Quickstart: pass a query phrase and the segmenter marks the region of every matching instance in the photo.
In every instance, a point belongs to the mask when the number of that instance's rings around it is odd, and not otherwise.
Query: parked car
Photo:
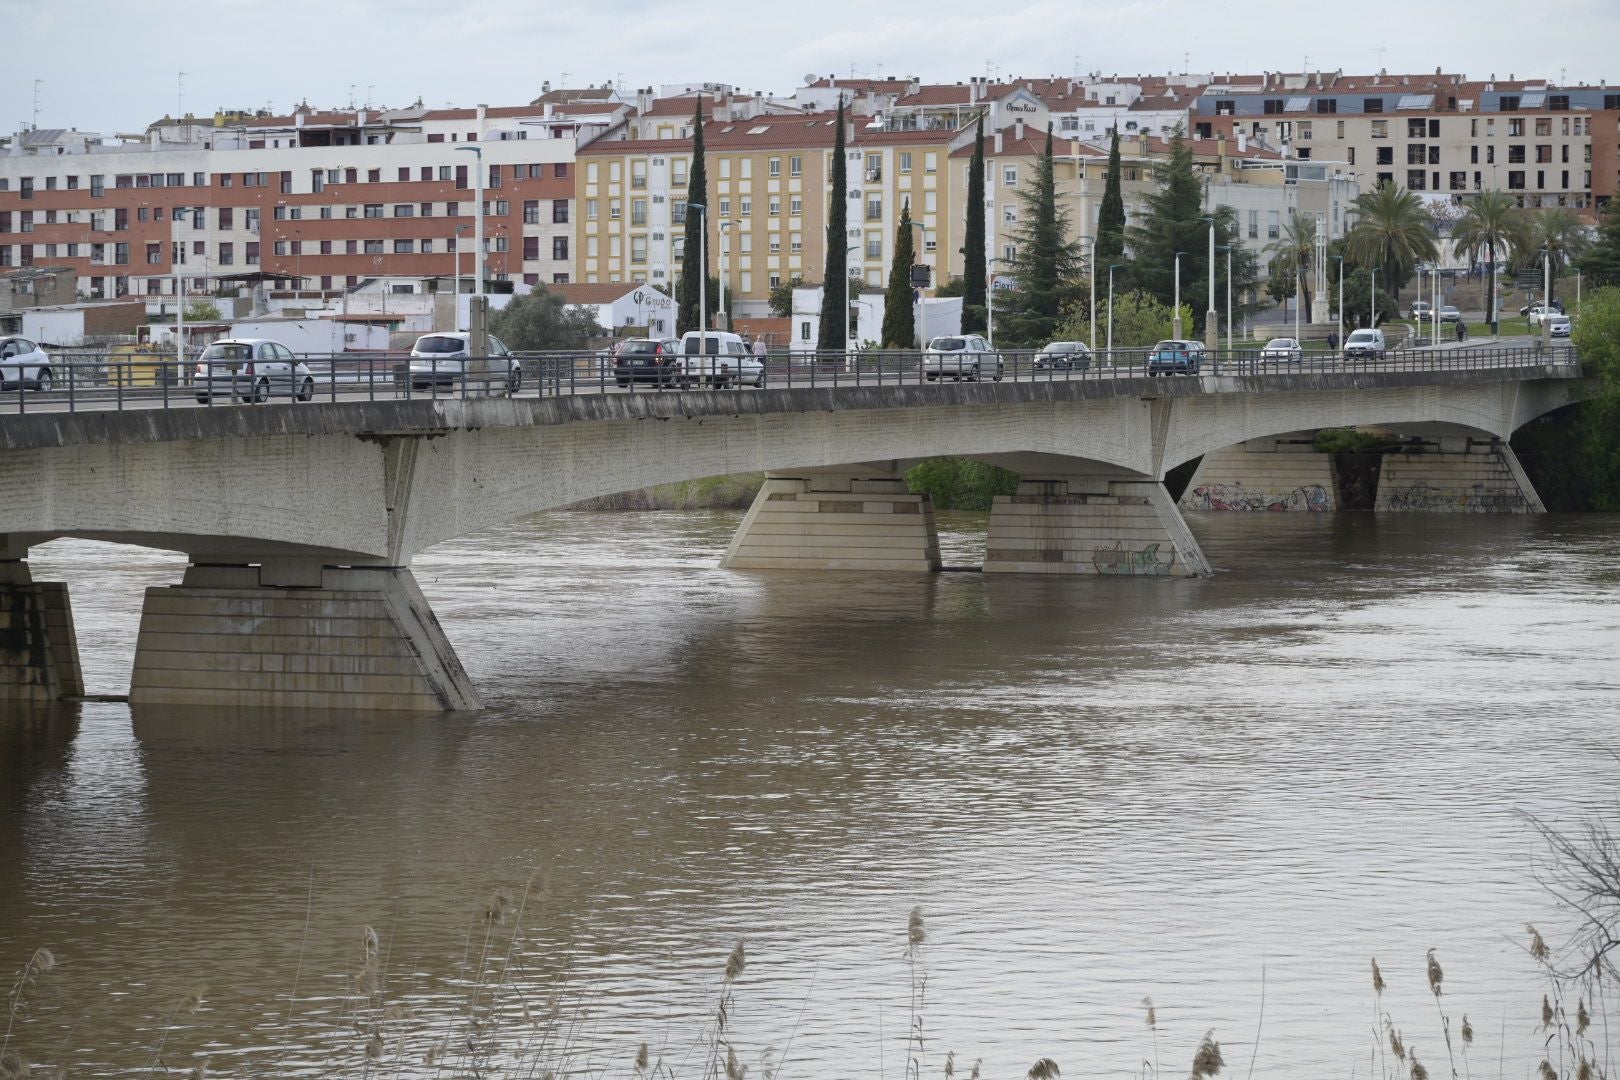
[[[20,337],[2,337],[0,341],[0,389],[32,389],[38,391],[50,391],[54,384],[54,374],[51,368],[48,354],[36,342]]]
[[[1547,317],[1548,332],[1551,338],[1570,338],[1572,334],[1572,323],[1569,316],[1561,314],[1554,314]]]
[[[1091,360],[1090,349],[1086,343],[1075,341],[1058,341],[1047,344],[1035,357],[1033,363],[1034,369],[1049,370],[1072,370],[1085,371],[1089,369]]]
[[[488,357],[473,357],[470,351],[470,333],[463,331],[428,333],[418,338],[412,348],[408,368],[409,383],[413,390],[461,386],[467,389],[516,394],[522,385],[522,362],[494,335],[488,335]]]
[[[661,387],[675,385],[681,371],[675,340],[649,339],[631,339],[620,343],[616,351],[613,376],[618,386],[627,387],[633,382],[652,382]]]
[[[1546,305],[1541,302],[1536,302],[1519,308],[1519,315],[1530,320],[1531,325],[1535,325],[1542,312],[1546,309]],[[1561,314],[1566,313],[1562,300],[1555,298],[1552,302],[1551,307],[1556,313]]]
[[[298,401],[309,401],[314,397],[315,385],[312,371],[284,345],[272,339],[221,339],[209,345],[200,356],[195,367],[193,383],[197,401],[206,404],[213,398],[223,396],[251,403],[263,403],[273,396],[286,396]]]
[[[1171,339],[1157,342],[1150,351],[1146,361],[1147,372],[1151,377],[1163,374],[1199,374],[1201,364],[1205,357],[1205,347],[1200,341]]]
[[[1298,340],[1291,338],[1274,338],[1267,342],[1260,352],[1261,360],[1301,361],[1303,356],[1303,350]]]
[[[1384,333],[1381,329],[1363,329],[1353,330],[1346,340],[1343,351],[1345,358],[1363,358],[1382,359],[1387,351]]]
[[[1444,323],[1462,323],[1462,315],[1460,311],[1457,307],[1450,305],[1441,306],[1439,313],[1439,320]]]
[[[1432,307],[1429,303],[1421,301],[1415,301],[1411,304],[1410,311],[1410,316],[1413,320],[1421,323],[1432,316]]]
[[[676,383],[681,386],[702,385],[717,387],[744,385],[762,388],[767,384],[764,364],[753,356],[751,348],[737,333],[710,330],[706,331],[689,331],[682,335],[678,345],[677,358],[680,373]]]
[[[949,376],[954,381],[963,380],[978,381],[986,376],[999,383],[1004,373],[1004,360],[983,337],[976,335],[938,335],[929,341],[922,360],[922,372],[929,382]]]

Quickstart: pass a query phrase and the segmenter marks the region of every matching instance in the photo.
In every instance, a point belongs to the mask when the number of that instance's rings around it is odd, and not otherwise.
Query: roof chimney
[[[1025,137],[1025,125],[1023,120],[1020,119],[1015,121],[1014,128],[1014,139],[1021,142]]]
[[[997,130],[994,134],[994,153],[1000,155],[1003,151],[1004,142],[1003,131]]]

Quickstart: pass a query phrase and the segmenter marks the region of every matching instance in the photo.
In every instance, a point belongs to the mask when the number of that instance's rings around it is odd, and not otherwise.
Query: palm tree
[[[1453,230],[1452,237],[1459,254],[1473,262],[1484,258],[1489,267],[1487,321],[1494,323],[1497,309],[1496,292],[1498,251],[1505,258],[1508,252],[1520,247],[1520,237],[1526,230],[1522,212],[1513,197],[1502,191],[1486,191],[1468,203]]]
[[[1312,280],[1308,275],[1314,260],[1317,224],[1315,218],[1294,212],[1290,217],[1279,238],[1268,245],[1266,249],[1272,256],[1273,262],[1281,262],[1289,268],[1297,284],[1305,311],[1311,309],[1311,293],[1307,282]]]
[[[1572,261],[1584,253],[1591,243],[1589,230],[1578,215],[1569,208],[1550,208],[1526,213],[1526,221],[1513,254],[1513,263],[1516,269],[1529,269],[1540,264],[1543,250],[1548,253],[1552,280],[1554,284]],[[1550,295],[1544,299],[1550,304],[1554,296]]]
[[[1437,260],[1439,254],[1429,214],[1419,197],[1405,189],[1385,183],[1374,192],[1359,195],[1353,207],[1359,218],[1347,235],[1346,252],[1352,261],[1364,267],[1376,268],[1382,273],[1385,287],[1393,294],[1409,280],[1415,267],[1421,262]]]

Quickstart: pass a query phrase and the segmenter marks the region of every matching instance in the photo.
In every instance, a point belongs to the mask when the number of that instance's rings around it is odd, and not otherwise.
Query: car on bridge
[[[1383,330],[1374,328],[1355,329],[1348,337],[1343,348],[1343,354],[1346,359],[1359,358],[1382,359],[1386,352],[1386,342]]]
[[[688,331],[679,339],[677,357],[680,372],[675,383],[680,386],[705,385],[717,388],[742,385],[764,388],[766,381],[765,365],[753,356],[751,349],[737,333],[710,330],[705,332]]]
[[[1420,323],[1430,318],[1432,314],[1432,308],[1430,304],[1421,300],[1413,301],[1410,307],[1410,318]]]
[[[1303,356],[1303,350],[1299,340],[1292,338],[1274,338],[1267,342],[1260,352],[1261,360],[1301,361]]]
[[[53,386],[53,375],[48,354],[36,342],[20,337],[2,337],[0,341],[0,389],[10,390],[21,389],[32,389],[38,391],[50,391]]]
[[[929,341],[922,358],[921,369],[928,382],[950,377],[953,381],[978,381],[985,377],[1000,382],[1004,374],[1004,360],[983,337],[976,335],[938,335]]]
[[[613,376],[618,386],[627,387],[633,382],[652,382],[661,388],[675,385],[681,373],[681,364],[677,352],[677,342],[673,340],[647,338],[625,340],[616,347]]]
[[[1033,367],[1038,370],[1088,371],[1091,361],[1091,353],[1087,343],[1076,341],[1056,341],[1046,344],[1034,358]]]
[[[408,367],[408,381],[412,390],[461,387],[463,392],[476,391],[515,394],[522,387],[522,362],[493,334],[488,335],[488,357],[474,357],[470,348],[471,334],[465,331],[429,333],[418,338],[411,351]]]
[[[1157,342],[1148,354],[1146,361],[1147,373],[1151,376],[1174,374],[1199,374],[1206,352],[1204,345],[1197,341],[1182,339],[1171,339]]]
[[[314,398],[315,384],[311,370],[280,342],[267,339],[221,339],[209,345],[195,364],[193,385],[198,403],[205,404],[220,396],[251,403],[263,403],[273,396],[285,396],[297,401],[310,401]]]
[[[1572,323],[1569,315],[1553,314],[1546,319],[1550,338],[1562,338],[1569,339],[1572,335]]]
[[[1462,322],[1462,315],[1459,309],[1452,305],[1444,305],[1439,312],[1439,320],[1444,323],[1451,323],[1456,324]]]

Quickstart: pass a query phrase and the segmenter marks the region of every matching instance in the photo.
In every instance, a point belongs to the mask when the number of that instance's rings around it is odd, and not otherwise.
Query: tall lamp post
[[[849,292],[850,275],[848,271],[848,254],[860,250],[860,244],[846,245],[846,262],[844,280],[842,284],[843,302],[841,317],[842,340],[840,344],[844,355],[845,368],[849,367],[849,360],[851,337],[849,329],[849,312],[852,305],[852,299]],[[857,328],[859,322],[857,317]]]
[[[1091,354],[1096,354],[1096,296],[1095,281],[1097,236],[1082,237],[1082,240],[1089,242],[1089,259],[1087,264],[1089,285],[1090,338],[1088,347]]]
[[[473,271],[475,276],[473,295],[483,298],[485,287],[484,258],[484,195],[485,177],[482,162],[482,147],[463,145],[454,149],[474,153],[476,158],[475,175],[474,267]]]
[[[1216,246],[1216,222],[1212,214],[1200,218],[1208,224],[1208,262],[1207,267],[1208,289],[1205,335],[1205,347],[1213,352],[1218,342],[1218,318],[1215,307]]]
[[[1540,328],[1541,347],[1545,349],[1550,347],[1550,330],[1551,298],[1550,247],[1543,247],[1540,252],[1542,256],[1544,281],[1543,286],[1541,323]]]
[[[1232,253],[1234,245],[1230,244],[1217,245],[1217,251],[1226,252],[1226,351],[1229,357],[1233,352],[1233,311],[1232,288]]]
[[[702,219],[699,235],[699,257],[697,268],[699,279],[699,295],[698,328],[700,332],[698,356],[707,355],[708,335],[706,304],[706,277],[707,257],[706,242],[708,227],[706,213],[706,204],[688,202],[686,209],[688,213],[696,211]]]
[[[1343,345],[1344,333],[1344,255],[1330,256],[1338,262],[1338,282],[1337,339],[1341,349]]]
[[[1183,339],[1183,324],[1181,316],[1179,299],[1180,293],[1180,261],[1185,252],[1176,251],[1174,259],[1173,337],[1178,340]]]
[[[993,296],[995,287],[994,274],[994,266],[997,261],[997,257],[991,256],[986,258],[987,270],[987,287],[986,291],[987,311],[987,320],[986,339],[989,344],[994,344],[993,337],[994,324],[993,320],[994,312],[994,301]]]
[[[1369,269],[1369,298],[1370,302],[1369,323],[1368,329],[1376,329],[1376,274],[1380,268],[1372,265]]]
[[[1108,296],[1108,311],[1107,352],[1110,365],[1112,364],[1113,338],[1114,290],[1114,272],[1122,266],[1122,264],[1110,264],[1108,268],[1109,277]]]
[[[737,223],[731,219],[724,219],[717,223],[720,236],[720,285],[718,315],[722,327],[727,330],[731,329],[727,300],[727,291],[729,280],[729,227]]]
[[[171,259],[175,280],[176,312],[176,376],[177,380],[183,376],[185,358],[184,349],[185,323],[184,302],[184,281],[181,267],[184,259],[183,242],[174,240],[176,232],[175,226],[180,217],[177,211],[171,218],[170,224],[171,242]]]

